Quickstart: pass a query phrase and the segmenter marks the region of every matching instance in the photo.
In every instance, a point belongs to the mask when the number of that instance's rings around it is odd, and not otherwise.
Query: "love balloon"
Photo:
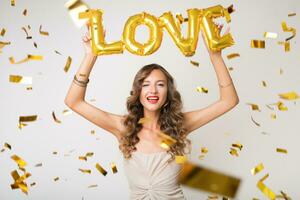
[[[191,9],[187,10],[188,18],[187,23],[188,21],[187,38],[184,37],[181,31],[181,23],[173,16],[171,12],[167,12],[158,18],[145,12],[130,17],[125,24],[122,37],[122,40],[111,43],[105,43],[103,24],[102,23],[102,11],[98,10],[89,10],[79,14],[79,19],[87,18],[89,19],[92,46],[93,53],[96,55],[105,55],[122,53],[125,47],[130,52],[137,55],[144,56],[149,55],[157,51],[161,44],[163,35],[163,29],[167,30],[167,31],[176,45],[185,56],[190,56],[194,55],[197,45],[200,29],[203,31],[208,48],[213,51],[218,51],[234,44],[234,41],[230,33],[220,36],[220,32],[213,20],[214,18],[225,17],[228,24],[231,19],[229,14],[233,11],[232,6],[228,8],[224,8],[219,5],[203,9]],[[135,34],[136,28],[140,25],[146,25],[149,29],[150,32],[148,41],[142,44],[135,40]]]

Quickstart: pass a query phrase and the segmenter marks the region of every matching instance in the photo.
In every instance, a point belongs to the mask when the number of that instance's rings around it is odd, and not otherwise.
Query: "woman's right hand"
[[[88,24],[87,26],[88,31],[87,29],[87,31],[82,38],[83,43],[85,51],[86,54],[89,55],[93,55],[92,47],[91,42],[92,39],[89,28],[90,28]],[[105,29],[104,31],[104,39],[105,37]]]

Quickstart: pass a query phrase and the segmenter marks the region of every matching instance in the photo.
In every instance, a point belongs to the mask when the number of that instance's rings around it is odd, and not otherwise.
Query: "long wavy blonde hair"
[[[126,103],[128,113],[125,117],[124,124],[126,128],[126,132],[121,139],[120,145],[120,149],[123,153],[124,157],[127,159],[131,158],[131,153],[136,150],[135,145],[140,141],[137,135],[142,128],[142,124],[137,123],[139,120],[144,117],[143,106],[139,99],[144,79],[148,77],[152,71],[156,69],[161,71],[166,76],[167,82],[167,98],[165,103],[160,110],[160,113],[158,122],[160,126],[160,130],[178,141],[174,145],[173,144],[167,152],[172,156],[171,159],[175,159],[175,155],[184,155],[186,152],[186,150],[190,151],[190,140],[186,138],[186,131],[184,128],[184,119],[182,111],[182,102],[180,93],[176,89],[173,77],[161,66],[157,64],[149,64],[140,69],[136,75],[133,82],[132,89]]]

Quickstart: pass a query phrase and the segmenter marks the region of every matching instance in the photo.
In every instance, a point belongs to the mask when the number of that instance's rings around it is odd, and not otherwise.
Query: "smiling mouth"
[[[158,102],[159,98],[156,96],[149,96],[151,97],[147,97],[148,102],[152,104],[156,104]]]

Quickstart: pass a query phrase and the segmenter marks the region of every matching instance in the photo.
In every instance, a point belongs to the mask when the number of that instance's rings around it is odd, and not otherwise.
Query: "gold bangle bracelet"
[[[88,81],[81,81],[77,79],[76,74],[74,76],[74,80],[78,82],[83,84],[87,84],[89,81],[89,79],[86,80]]]
[[[227,87],[233,84],[233,82],[228,83],[230,84],[224,85],[219,84],[220,87],[223,88]]]
[[[88,85],[86,84],[81,83],[74,79],[73,82],[75,84],[81,87],[86,87]]]

